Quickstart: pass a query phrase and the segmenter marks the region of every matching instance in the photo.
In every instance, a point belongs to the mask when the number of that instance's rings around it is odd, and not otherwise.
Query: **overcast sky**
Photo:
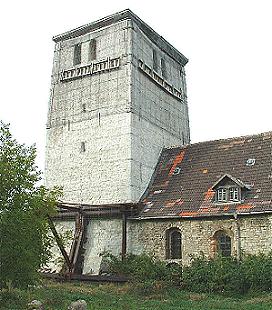
[[[115,1],[56,0],[37,1],[31,0],[1,1],[1,50],[1,90],[0,119],[11,124],[12,133],[20,142],[28,145],[36,143],[38,150],[38,163],[40,170],[44,168],[45,139],[46,133],[45,127],[54,47],[52,36],[96,20],[124,9],[129,8],[187,57],[190,62],[186,65],[189,111],[192,143],[202,141],[251,134],[272,130],[271,118],[272,90],[272,0],[212,0],[146,1],[114,0]]]

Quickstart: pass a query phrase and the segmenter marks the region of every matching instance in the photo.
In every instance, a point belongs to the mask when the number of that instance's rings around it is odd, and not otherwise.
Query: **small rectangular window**
[[[225,188],[221,188],[217,190],[217,201],[226,201],[227,199],[227,190]]]
[[[74,57],[73,64],[76,65],[80,64],[81,62],[81,44],[77,44],[76,46],[75,44],[74,51]]]
[[[89,61],[92,61],[96,59],[96,41],[95,39],[91,39],[89,46]]]
[[[86,147],[85,142],[81,142],[81,152],[85,152],[86,151]]]
[[[161,62],[161,71],[162,77],[166,79],[167,77],[167,73],[165,61],[162,57]]]
[[[153,49],[153,67],[154,71],[158,71],[158,62],[157,53],[155,49]]]
[[[237,187],[233,187],[229,189],[229,200],[232,201],[239,201],[239,192]]]
[[[86,111],[86,104],[84,104],[86,103],[82,104],[82,112],[85,113]]]

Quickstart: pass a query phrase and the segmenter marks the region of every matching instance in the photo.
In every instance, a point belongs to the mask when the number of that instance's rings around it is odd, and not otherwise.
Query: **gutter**
[[[270,211],[252,212],[232,213],[228,213],[212,214],[208,214],[196,216],[188,216],[190,215],[182,216],[175,215],[169,216],[155,216],[141,217],[143,216],[135,217],[130,217],[127,219],[132,220],[143,220],[162,219],[199,219],[213,217],[224,217],[226,216],[231,217],[235,216],[234,214],[241,216],[246,215],[255,215],[268,214],[272,214],[272,210],[268,210]]]

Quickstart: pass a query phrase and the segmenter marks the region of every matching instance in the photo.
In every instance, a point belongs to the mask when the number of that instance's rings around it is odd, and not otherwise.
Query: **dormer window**
[[[216,199],[219,202],[236,202],[240,200],[240,189],[237,187],[220,187],[222,188],[218,188],[216,192],[217,192]]]
[[[227,201],[227,190],[224,188],[219,188],[217,191],[217,201],[223,202]]]
[[[223,203],[229,203],[240,202],[245,197],[246,193],[246,192],[250,190],[250,188],[240,180],[231,176],[232,175],[224,174],[212,187],[212,191],[213,189],[216,193],[214,200],[214,202]]]
[[[232,201],[239,201],[239,188],[237,187],[230,187],[229,190],[229,200]]]

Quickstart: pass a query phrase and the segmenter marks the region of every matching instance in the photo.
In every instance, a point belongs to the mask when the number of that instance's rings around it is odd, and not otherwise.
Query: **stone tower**
[[[92,23],[75,29],[54,37],[55,46],[51,88],[47,127],[46,167],[45,175],[46,185],[50,187],[56,185],[63,186],[64,194],[63,201],[70,202],[96,204],[106,204],[130,202],[137,202],[147,187],[162,148],[167,146],[187,144],[190,142],[185,73],[184,68],[188,60],[171,45],[128,9]]]

